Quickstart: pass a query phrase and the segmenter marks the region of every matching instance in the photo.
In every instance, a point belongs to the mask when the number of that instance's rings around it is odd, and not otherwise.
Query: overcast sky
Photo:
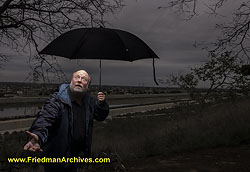
[[[156,71],[156,75],[159,80],[171,74],[187,73],[188,68],[201,64],[207,60],[207,53],[199,48],[193,46],[195,42],[200,42],[204,41],[211,42],[218,36],[219,32],[215,30],[215,24],[228,22],[233,8],[239,4],[234,1],[230,1],[219,11],[226,16],[211,17],[204,12],[209,10],[203,4],[199,4],[198,9],[199,15],[188,21],[184,20],[185,16],[175,14],[173,9],[157,9],[157,7],[167,5],[167,0],[125,0],[126,6],[118,13],[113,16],[111,15],[104,17],[111,25],[106,27],[121,29],[133,33],[146,42],[161,59],[155,61]],[[149,86],[154,86],[152,63],[152,59],[146,59],[133,62],[113,61],[103,61],[102,66],[102,81],[103,85],[131,85],[136,86],[140,85]],[[23,82],[27,76],[29,71],[27,63],[28,59],[28,55],[18,55],[13,51],[8,51],[8,56],[11,57],[9,62],[5,63],[0,70],[0,81],[4,82]],[[69,79],[74,71],[78,69],[86,69],[91,75],[93,84],[98,84],[99,78],[99,62],[95,60],[69,60],[62,58],[58,58],[59,63]],[[4,52],[2,47],[0,50]],[[202,1],[204,4],[206,1]]]

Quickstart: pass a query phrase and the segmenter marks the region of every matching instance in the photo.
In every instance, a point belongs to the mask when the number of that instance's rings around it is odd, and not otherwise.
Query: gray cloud
[[[150,0],[127,0],[126,2],[127,6],[122,9],[119,13],[114,16],[110,15],[104,18],[111,23],[111,27],[127,31],[136,35],[146,42],[155,52],[160,58],[160,60],[156,60],[155,64],[158,78],[164,77],[173,73],[184,73],[188,71],[188,68],[202,63],[207,60],[207,53],[193,46],[194,43],[204,41],[210,42],[215,40],[219,33],[214,27],[216,23],[224,23],[229,21],[232,17],[210,17],[206,13],[200,11],[209,11],[203,4],[211,1],[207,0],[198,5],[199,15],[188,21],[184,20],[185,15],[176,15],[172,9],[156,9],[160,6],[166,6],[167,1],[163,0],[154,1]],[[142,84],[150,86],[154,85],[152,71],[152,59],[146,59],[132,62],[103,61],[102,72],[103,84],[110,85],[140,85]],[[23,55],[14,55],[13,51],[10,50],[6,50],[7,54],[12,57],[10,62],[6,63],[2,70],[0,72],[0,77],[1,81],[22,81],[27,75],[28,71],[27,62],[28,58]],[[91,74],[93,80],[93,84],[97,84],[99,79],[99,60],[69,60],[62,58],[58,58],[59,63],[69,79],[74,71],[84,68]],[[224,7],[218,10],[219,12],[224,14],[229,15],[239,2],[233,1],[228,1]]]

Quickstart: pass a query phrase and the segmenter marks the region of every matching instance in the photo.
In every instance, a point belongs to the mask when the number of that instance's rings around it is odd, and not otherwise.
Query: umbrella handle
[[[154,81],[157,86],[159,85],[156,79],[155,68],[155,61],[153,57],[153,71]]]

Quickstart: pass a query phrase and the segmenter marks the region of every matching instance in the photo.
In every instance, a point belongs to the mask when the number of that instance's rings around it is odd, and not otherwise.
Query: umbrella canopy
[[[158,86],[155,77],[154,59],[159,58],[147,44],[135,35],[128,32],[116,29],[102,28],[81,28],[79,29],[71,30],[61,35],[44,48],[39,54],[43,54],[60,56],[65,57],[71,59],[96,59],[117,60],[129,61],[131,62],[137,60],[142,59],[153,58],[154,80]],[[100,69],[101,67],[101,60],[100,61]],[[101,72],[100,75],[101,78]]]

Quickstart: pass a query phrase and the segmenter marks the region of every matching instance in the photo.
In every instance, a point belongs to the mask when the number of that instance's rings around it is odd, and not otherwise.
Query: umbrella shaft
[[[101,91],[101,58],[100,60],[99,73],[99,88]]]

